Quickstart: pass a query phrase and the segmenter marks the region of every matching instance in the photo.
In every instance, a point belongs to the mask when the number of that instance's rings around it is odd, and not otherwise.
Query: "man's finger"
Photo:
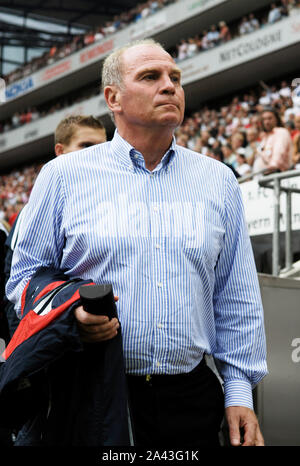
[[[119,321],[115,318],[109,321],[105,321],[95,324],[87,324],[79,322],[78,321],[78,325],[82,328],[85,329],[86,333],[92,333],[90,334],[96,333],[107,332],[113,329],[118,328],[119,328]]]
[[[264,446],[265,444],[263,436],[259,427],[259,425],[256,432],[256,437],[255,446]]]
[[[79,332],[81,340],[85,342],[95,343],[111,339],[117,335],[118,329],[120,325],[118,319],[116,318],[109,320],[108,316],[100,315],[100,316],[91,314],[85,311],[83,307],[81,305],[75,309],[74,313],[76,318]]]
[[[74,311],[76,319],[81,323],[85,325],[90,325],[101,324],[106,322],[110,322],[108,316],[102,315],[97,315],[91,314],[85,311],[83,307],[84,306],[79,306]]]
[[[82,340],[86,342],[99,342],[114,338],[117,334],[119,326],[119,322],[115,319],[114,322],[109,322],[108,324],[102,325],[87,326],[79,323],[78,326],[80,334]]]
[[[244,427],[244,440],[242,444],[242,446],[254,446],[255,444],[256,438],[257,424],[253,423],[246,423]]]
[[[231,445],[236,446],[241,445],[240,432],[241,428],[243,433],[242,446],[264,446],[264,440],[260,430],[258,421],[256,416],[253,410],[249,408],[241,406],[233,406],[225,408],[225,411],[228,424]]]
[[[229,434],[230,438],[230,442],[232,446],[240,446],[241,442],[240,434],[239,421],[239,420],[240,419],[231,417],[232,418],[228,419]]]

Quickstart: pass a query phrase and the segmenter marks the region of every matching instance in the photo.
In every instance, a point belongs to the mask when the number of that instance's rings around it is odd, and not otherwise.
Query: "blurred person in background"
[[[263,130],[261,142],[257,150],[253,166],[253,171],[254,173],[265,169],[264,174],[269,174],[275,172],[289,170],[292,165],[292,151],[293,153],[292,139],[288,130],[283,127],[278,113],[271,107],[267,107],[262,113],[262,128]]]
[[[239,131],[237,131],[232,134],[231,139],[232,154],[231,155],[228,161],[228,163],[232,165],[236,170],[237,166],[237,158],[238,150],[243,147],[244,143],[244,135]]]
[[[220,21],[219,24],[219,33],[220,43],[225,43],[231,40],[231,33],[229,28],[225,21]]]
[[[248,143],[245,148],[245,156],[247,163],[251,166],[253,166],[254,161],[257,149],[258,149],[259,143],[259,134],[256,127],[252,126],[246,130],[246,135],[247,143]]]
[[[251,173],[252,171],[251,166],[247,163],[245,155],[245,150],[242,148],[241,148],[237,150],[237,160],[236,171],[240,174],[238,175],[243,176]]]
[[[106,131],[102,123],[99,119],[92,116],[78,115],[72,115],[60,121],[55,131],[55,155],[57,156],[86,148],[106,141]]]
[[[292,155],[293,164],[296,169],[300,169],[300,114],[295,116],[295,131],[293,137],[293,157]]]
[[[268,23],[271,24],[272,24],[280,20],[281,18],[281,11],[280,7],[277,6],[276,3],[272,3],[271,6],[271,8],[268,15]]]

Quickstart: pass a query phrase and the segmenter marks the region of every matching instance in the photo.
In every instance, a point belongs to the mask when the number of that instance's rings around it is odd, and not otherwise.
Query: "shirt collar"
[[[111,144],[112,151],[124,165],[132,171],[136,171],[137,167],[143,167],[146,171],[144,158],[140,152],[136,150],[133,146],[120,136],[116,128]],[[174,136],[173,136],[171,145],[162,158],[161,162],[157,166],[153,171],[158,171],[162,168],[167,168],[170,164],[171,160],[173,160],[175,155],[176,141]]]

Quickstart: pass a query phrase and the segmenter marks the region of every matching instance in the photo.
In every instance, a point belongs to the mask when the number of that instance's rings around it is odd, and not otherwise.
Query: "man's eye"
[[[156,76],[155,74],[148,74],[144,76],[144,79],[153,80],[157,77]]]
[[[180,81],[180,77],[176,75],[177,76],[171,76],[171,80],[174,82],[179,83]]]

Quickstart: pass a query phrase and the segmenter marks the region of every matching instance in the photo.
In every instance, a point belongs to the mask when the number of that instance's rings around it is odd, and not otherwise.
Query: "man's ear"
[[[63,144],[59,143],[55,144],[55,155],[58,156],[64,153],[64,148]]]
[[[110,86],[106,86],[104,89],[104,95],[107,105],[111,112],[116,113],[120,113],[120,112],[122,108],[120,102],[120,91],[118,87],[117,89],[117,86],[112,85]]]

